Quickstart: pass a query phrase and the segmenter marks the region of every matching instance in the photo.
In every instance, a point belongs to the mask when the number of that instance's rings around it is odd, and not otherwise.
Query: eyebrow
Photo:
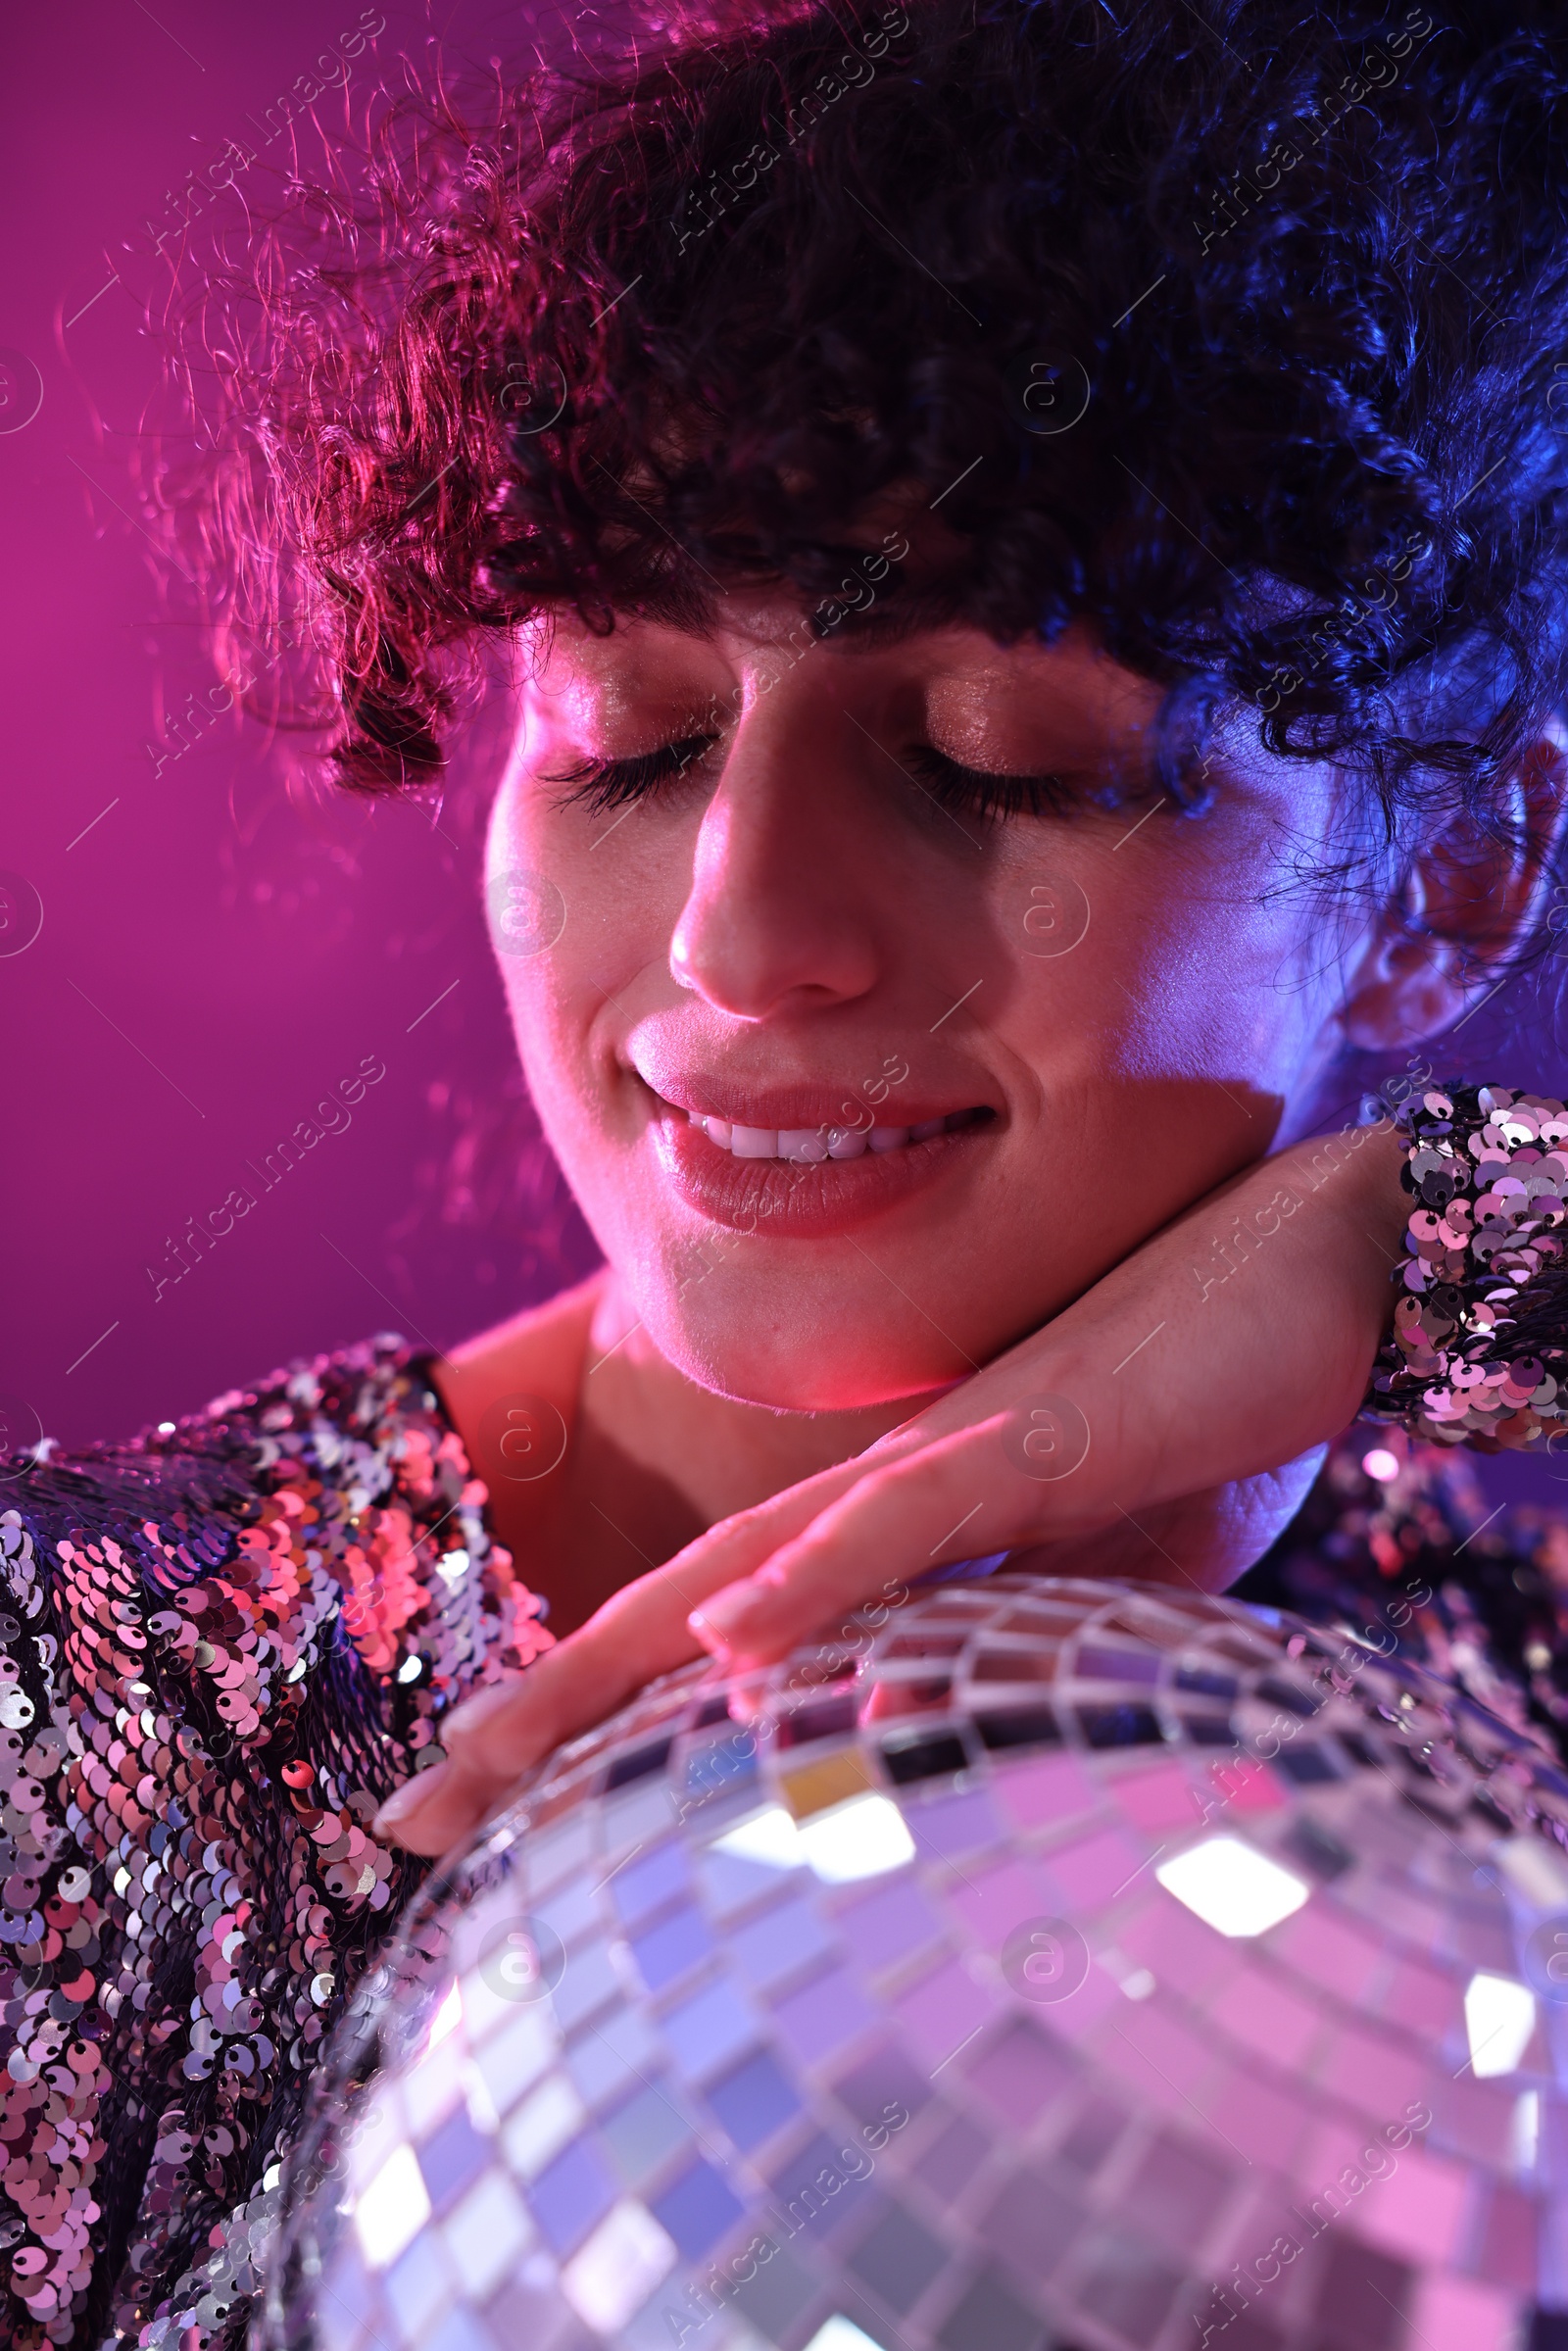
[[[818,641],[829,642],[842,638],[846,646],[860,650],[873,650],[902,643],[914,635],[953,623],[961,616],[956,596],[950,590],[906,587],[886,604],[845,609],[842,619],[824,632]],[[836,601],[830,597],[819,601]]]
[[[860,607],[845,607],[838,620],[814,632],[818,644],[840,644],[849,651],[867,652],[894,647],[924,631],[952,624],[961,616],[956,593],[949,588],[900,586],[896,593],[878,601],[873,583],[873,603]],[[697,639],[710,636],[716,629],[719,615],[714,598],[674,579],[653,582],[626,615],[663,625]],[[803,605],[800,618],[810,625],[820,608],[840,601],[831,590]]]

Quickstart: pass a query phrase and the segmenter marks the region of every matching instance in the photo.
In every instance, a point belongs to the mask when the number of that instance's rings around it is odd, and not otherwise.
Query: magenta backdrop
[[[162,620],[157,565],[129,482],[129,447],[159,371],[140,307],[155,278],[147,221],[172,221],[171,193],[237,137],[271,165],[288,143],[265,138],[273,102],[363,23],[359,0],[272,0],[270,6],[89,0],[80,8],[11,13],[0,80],[6,266],[0,321],[0,457],[6,701],[0,970],[7,1115],[2,1390],[16,1438],[120,1436],[304,1353],[392,1327],[447,1345],[594,1262],[575,1220],[551,1248],[526,1248],[527,1191],[495,1229],[443,1220],[438,1173],[451,1152],[462,1096],[501,1101],[513,1063],[476,886],[479,831],[496,744],[471,746],[438,826],[413,807],[293,803],[259,728],[226,717],[176,756],[178,714],[214,678],[191,627]],[[351,94],[398,73],[400,52],[427,62],[432,24],[450,55],[514,54],[535,26],[526,12],[445,0],[433,15],[388,0],[385,28],[352,63]],[[270,1192],[248,1174],[369,1055],[386,1073]],[[167,1245],[242,1184],[258,1205],[160,1295],[148,1273],[175,1270]]]
[[[498,749],[494,727],[469,741],[440,821],[410,806],[292,801],[261,730],[227,718],[176,753],[178,714],[213,679],[192,628],[163,617],[155,551],[139,521],[128,458],[159,366],[142,321],[151,221],[170,221],[174,191],[236,138],[260,149],[277,97],[384,15],[351,65],[352,95],[400,73],[399,58],[515,56],[602,16],[594,10],[495,8],[474,0],[361,11],[356,0],[275,0],[268,7],[86,0],[9,16],[0,77],[0,186],[7,266],[0,305],[0,446],[7,752],[0,855],[0,1004],[8,1100],[0,1390],[12,1438],[121,1436],[308,1352],[389,1327],[442,1346],[549,1291],[595,1260],[587,1233],[553,1198],[523,1105],[507,1108],[513,1062],[477,892],[478,840]],[[1509,989],[1470,1024],[1451,1063],[1511,1069],[1561,1091],[1563,1053],[1531,987]],[[299,1163],[264,1190],[269,1152],[364,1067],[384,1070]],[[258,1204],[175,1279],[172,1243],[244,1185]],[[468,1105],[499,1109],[484,1159],[454,1187],[445,1174]],[[1553,1492],[1545,1465],[1487,1465],[1489,1484]]]

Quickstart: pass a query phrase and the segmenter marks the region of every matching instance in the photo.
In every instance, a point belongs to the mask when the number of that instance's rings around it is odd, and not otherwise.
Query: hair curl
[[[227,607],[309,647],[341,780],[371,793],[438,776],[444,737],[486,638],[560,606],[604,631],[653,598],[700,604],[714,577],[783,580],[809,599],[841,577],[848,525],[881,491],[920,484],[963,544],[942,607],[1006,642],[1088,619],[1116,658],[1184,696],[1250,698],[1275,753],[1340,759],[1366,776],[1392,840],[1404,810],[1459,809],[1494,825],[1526,732],[1568,696],[1562,422],[1568,423],[1567,21],[1557,0],[1397,21],[1347,0],[1301,12],[1270,0],[1149,0],[1116,23],[1105,0],[910,0],[873,16],[808,0],[730,23],[680,17],[617,51],[542,64],[482,99],[391,104],[362,148],[295,195],[240,276],[261,307],[230,310],[220,338],[222,459],[205,496],[210,540],[230,566]],[[1084,409],[1067,430],[1040,431],[1039,382]]]

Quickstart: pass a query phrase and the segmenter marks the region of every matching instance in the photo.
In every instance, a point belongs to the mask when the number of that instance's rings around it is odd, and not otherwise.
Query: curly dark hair
[[[855,554],[848,527],[882,492],[923,490],[963,550],[938,580],[886,587],[1009,642],[1087,619],[1116,658],[1168,688],[1167,713],[1250,697],[1271,751],[1342,760],[1367,780],[1391,841],[1405,810],[1442,807],[1496,822],[1504,769],[1566,692],[1564,442],[1568,414],[1568,17],[1557,0],[1393,18],[1348,0],[1299,10],[1270,1],[911,0],[857,15],[845,0],[808,0],[733,19],[679,14],[601,54],[544,63],[461,104],[449,93],[389,105],[350,167],[295,189],[247,283],[266,300],[220,340],[224,459],[207,517],[217,545],[245,559],[226,607],[307,645],[337,731],[329,756],[350,787],[379,792],[439,775],[444,736],[486,641],[545,609],[573,608],[598,631],[640,610],[700,614],[715,581],[769,580],[823,598]],[[1167,773],[1179,781],[1196,736],[1171,729]]]

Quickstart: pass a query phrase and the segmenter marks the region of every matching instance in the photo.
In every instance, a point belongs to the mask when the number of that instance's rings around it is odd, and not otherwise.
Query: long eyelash
[[[544,782],[574,787],[565,794],[559,806],[584,805],[596,814],[645,799],[680,774],[710,748],[716,738],[710,735],[698,735],[679,740],[659,750],[619,760],[588,760],[566,773],[540,778]]]
[[[988,817],[1064,815],[1082,804],[1082,795],[1056,774],[1015,775],[970,768],[929,746],[921,746],[906,755],[910,765],[940,805],[949,809]]]

